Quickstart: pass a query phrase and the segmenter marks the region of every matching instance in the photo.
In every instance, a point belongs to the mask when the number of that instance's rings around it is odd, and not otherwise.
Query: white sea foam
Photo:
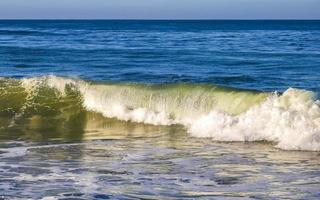
[[[81,93],[83,97],[83,105],[87,110],[98,112],[109,118],[113,117],[122,120],[159,125],[165,125],[180,124],[186,127],[191,136],[198,137],[206,137],[221,141],[260,141],[264,140],[276,143],[276,147],[288,150],[301,150],[320,151],[320,102],[315,100],[314,93],[307,91],[290,88],[281,95],[275,94],[255,94],[249,91],[245,92],[241,91],[217,90],[205,90],[199,87],[187,88],[160,89],[152,90],[148,87],[137,86],[133,85],[109,85],[105,84],[97,85],[71,79],[50,76],[44,78],[47,86],[55,88],[63,94],[66,85],[74,85]],[[34,85],[36,82],[30,79],[24,79],[24,85]]]
[[[263,140],[275,142],[278,148],[289,150],[303,150],[320,151],[320,111],[319,102],[314,101],[311,92],[289,88],[282,96],[274,95],[270,96],[267,100],[260,105],[255,106],[243,113],[237,116],[231,116],[227,114],[213,111],[208,115],[204,115],[189,126],[189,131],[193,137],[210,137],[216,140],[223,141],[258,141]]]

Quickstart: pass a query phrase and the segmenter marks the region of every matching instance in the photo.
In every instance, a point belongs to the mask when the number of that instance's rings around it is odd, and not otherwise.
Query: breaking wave
[[[93,112],[102,114],[105,118],[116,118],[120,120],[130,121],[155,125],[171,125],[176,124],[183,125],[193,137],[202,137],[211,138],[218,141],[269,141],[275,143],[276,147],[287,150],[301,150],[320,151],[320,104],[313,92],[309,91],[290,88],[282,94],[275,93],[268,93],[246,90],[241,90],[201,84],[169,84],[155,85],[108,83],[98,83],[68,78],[52,76],[26,78],[21,80],[4,78],[0,79],[0,129],[6,129],[28,121],[41,121],[42,126],[49,126],[57,120],[61,126],[70,120],[75,127],[78,120],[72,120],[81,112]]]

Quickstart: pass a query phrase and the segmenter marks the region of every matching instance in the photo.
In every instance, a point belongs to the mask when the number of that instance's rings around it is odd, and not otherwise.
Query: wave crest
[[[315,98],[315,94],[309,91],[290,88],[281,95],[274,93],[265,93],[254,91],[241,90],[219,87],[210,85],[184,84],[151,85],[129,84],[93,83],[67,78],[52,76],[32,78],[18,80],[1,80],[9,84],[22,87],[27,92],[23,97],[29,102],[36,102],[30,100],[39,94],[39,88],[44,88],[47,93],[50,88],[57,99],[69,96],[63,105],[70,100],[70,91],[77,91],[71,94],[71,99],[76,97],[82,100],[71,101],[71,103],[79,102],[84,110],[100,113],[105,117],[156,125],[165,125],[180,124],[186,127],[191,136],[198,137],[206,137],[221,141],[270,141],[275,143],[278,148],[289,150],[303,150],[320,151],[320,104]],[[63,112],[70,112],[64,107],[58,107]],[[50,99],[46,98],[46,102],[41,104],[50,105]],[[4,90],[11,90],[3,86]],[[72,109],[79,109],[78,106]]]

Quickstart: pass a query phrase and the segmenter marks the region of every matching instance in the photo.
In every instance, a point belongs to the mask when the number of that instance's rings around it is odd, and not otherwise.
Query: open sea
[[[42,199],[46,200],[63,199],[283,199],[320,199],[320,21],[241,21],[209,21],[85,20],[0,20],[0,199]]]

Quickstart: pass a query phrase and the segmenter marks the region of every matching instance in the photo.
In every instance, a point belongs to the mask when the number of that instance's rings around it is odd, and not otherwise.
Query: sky
[[[0,0],[0,19],[320,19],[320,0]]]

